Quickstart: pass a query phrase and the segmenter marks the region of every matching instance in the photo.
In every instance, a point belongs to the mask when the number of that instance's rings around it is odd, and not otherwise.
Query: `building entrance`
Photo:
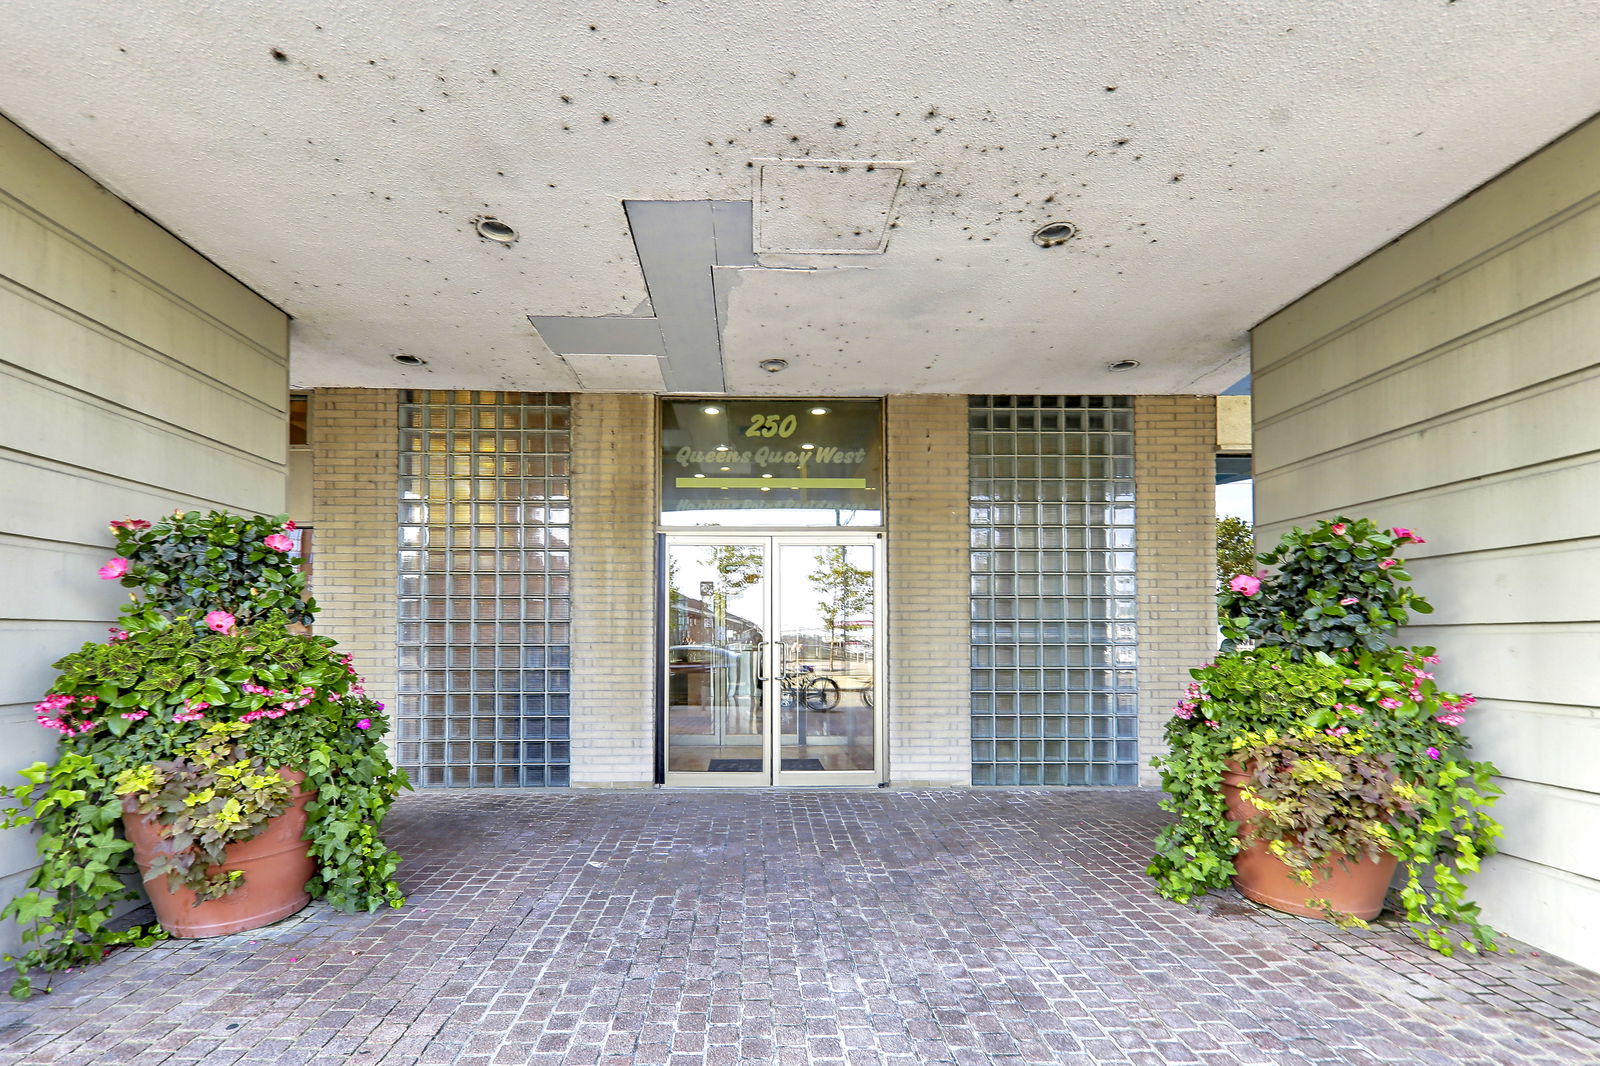
[[[700,786],[805,785],[875,785],[883,782],[882,727],[887,702],[881,684],[881,542],[877,534],[819,533],[798,534],[666,534],[662,632],[663,722],[660,732],[666,784]]]

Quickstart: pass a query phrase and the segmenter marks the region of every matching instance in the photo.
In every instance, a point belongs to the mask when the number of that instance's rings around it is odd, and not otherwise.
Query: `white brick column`
[[[889,779],[894,785],[970,785],[970,645],[967,398],[963,396],[889,396],[884,406],[887,432],[889,701],[888,709]]]
[[[1209,660],[1215,654],[1215,480],[1216,402],[1209,396],[1157,395],[1136,397],[1134,442],[1137,521],[1136,541],[1139,614],[1140,784],[1159,785],[1159,777],[1149,766],[1150,757],[1166,752],[1162,733],[1171,708],[1189,680],[1188,670]]]
[[[572,396],[572,784],[576,786],[641,786],[654,780],[656,660],[654,545],[658,509],[653,455],[657,444],[655,399],[647,395],[580,393]]]

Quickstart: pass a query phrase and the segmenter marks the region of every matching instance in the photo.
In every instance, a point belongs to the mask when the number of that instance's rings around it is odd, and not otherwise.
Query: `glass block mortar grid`
[[[974,785],[1133,785],[1138,775],[1137,623],[1132,402],[1128,397],[976,396],[969,398],[972,768]]]
[[[397,761],[418,787],[565,787],[570,776],[569,399],[561,394],[418,390],[403,393],[400,408],[399,496]]]

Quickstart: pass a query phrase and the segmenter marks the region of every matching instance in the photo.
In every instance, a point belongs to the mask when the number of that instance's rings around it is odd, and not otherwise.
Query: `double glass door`
[[[665,538],[665,612],[662,655],[665,701],[662,738],[667,785],[876,785],[882,778],[881,603],[880,542],[875,534],[669,535]]]

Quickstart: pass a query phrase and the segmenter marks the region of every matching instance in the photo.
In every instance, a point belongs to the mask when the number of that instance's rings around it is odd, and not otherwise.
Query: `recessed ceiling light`
[[[800,445],[802,450],[813,450],[815,447],[815,445],[811,443],[804,443]]]
[[[518,240],[518,233],[512,226],[492,216],[478,216],[473,219],[473,223],[476,233],[482,238],[498,243],[508,245],[514,243]]]
[[[711,415],[715,415],[721,413],[721,408],[714,406],[708,406],[703,409],[704,413]]]
[[[759,491],[766,492],[770,492],[772,488],[768,487],[761,487]]]
[[[695,473],[693,476],[696,478],[704,478],[707,476],[703,473]]]
[[[829,408],[819,406],[811,408],[809,413],[816,415],[823,415],[829,413]]]
[[[1106,364],[1106,369],[1111,372],[1125,372],[1136,368],[1141,365],[1140,360],[1129,359],[1125,359]]]
[[[725,444],[720,444],[715,447],[715,451],[726,451],[731,450],[729,446]]]
[[[726,466],[722,466],[718,468],[722,471],[730,471],[732,467]]]
[[[759,362],[758,365],[761,369],[770,373],[776,373],[786,369],[789,364],[786,359],[778,358],[769,358]]]
[[[1077,233],[1077,228],[1073,223],[1065,221],[1058,221],[1045,224],[1037,228],[1032,235],[1033,242],[1039,246],[1045,248],[1055,247],[1072,239]]]
[[[426,360],[420,357],[414,355],[403,353],[396,353],[391,357],[395,362],[407,366],[421,366],[426,364]]]
[[[770,473],[764,473],[760,476],[765,479],[769,479],[774,476]]]

